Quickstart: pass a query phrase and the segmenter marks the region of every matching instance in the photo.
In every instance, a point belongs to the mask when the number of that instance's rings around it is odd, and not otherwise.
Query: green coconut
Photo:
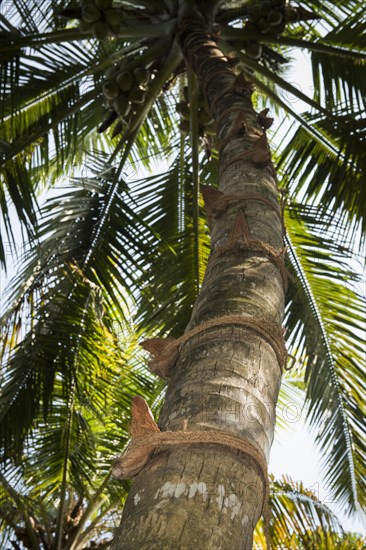
[[[188,120],[181,120],[179,123],[179,130],[183,133],[188,133],[190,130],[190,124]]]
[[[148,70],[143,67],[136,67],[133,71],[133,76],[135,81],[138,85],[145,86],[147,85],[150,79],[150,73]]]
[[[213,119],[211,115],[204,109],[200,109],[198,115],[199,122],[205,127],[209,125],[213,122]]]
[[[260,31],[264,33],[268,32],[271,28],[267,18],[265,17],[261,17],[258,22],[257,24]]]
[[[286,24],[284,20],[279,24],[277,25],[272,27],[271,30],[274,34],[278,34],[276,35],[282,34],[286,27]]]
[[[261,58],[262,50],[262,45],[257,42],[250,42],[246,44],[245,49],[245,53],[252,58],[257,59]]]
[[[103,40],[108,36],[109,32],[109,28],[106,22],[102,21],[98,21],[94,23],[93,22],[92,30],[94,38],[95,38],[99,40]]]
[[[276,26],[280,24],[282,22],[283,18],[283,14],[278,10],[271,10],[268,15],[267,17],[268,23],[272,26]]]
[[[101,18],[101,12],[95,5],[89,4],[82,8],[82,19],[87,23],[93,23],[99,21]]]
[[[103,93],[107,99],[112,100],[116,99],[119,94],[119,88],[116,82],[114,81],[107,81],[103,86]]]
[[[118,86],[121,91],[128,92],[132,87],[134,83],[133,77],[131,73],[123,71],[117,74],[116,78],[116,82]]]
[[[138,87],[134,87],[130,89],[128,96],[131,102],[140,104],[144,102],[145,98],[145,91]]]
[[[121,11],[117,9],[112,8],[105,11],[104,12],[104,19],[112,28],[119,27],[123,22],[123,17]]]
[[[86,21],[82,20],[80,20],[79,25],[79,29],[81,33],[87,33],[91,30],[92,26],[92,23],[87,23]]]
[[[116,76],[119,71],[119,67],[116,65],[111,65],[106,71],[105,76],[107,80],[115,80]]]
[[[131,105],[128,98],[125,94],[120,94],[115,100],[113,103],[113,106],[115,110],[120,116],[124,117],[128,115],[130,111],[131,107]]]
[[[190,116],[190,110],[187,102],[183,101],[181,101],[176,104],[176,110],[184,119],[189,120]]]

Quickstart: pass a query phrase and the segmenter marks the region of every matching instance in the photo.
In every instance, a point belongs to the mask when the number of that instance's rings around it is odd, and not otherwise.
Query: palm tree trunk
[[[208,105],[217,123],[217,138],[220,151],[219,192],[204,187],[206,207],[212,226],[211,253],[204,281],[184,339],[180,343],[178,359],[172,371],[159,426],[161,430],[222,433],[239,437],[253,446],[268,460],[275,424],[275,411],[282,369],[286,358],[281,327],[284,308],[284,287],[286,275],[283,265],[283,234],[275,176],[263,128],[251,102],[251,84],[236,77],[227,58],[221,52],[203,20],[196,13],[193,18],[184,18],[181,23],[180,43],[186,60],[197,74]],[[242,453],[236,446],[211,443],[192,443],[188,441],[179,445],[162,445],[134,480],[112,548],[134,550],[155,549],[252,549],[253,531],[261,514],[267,484],[254,453]]]

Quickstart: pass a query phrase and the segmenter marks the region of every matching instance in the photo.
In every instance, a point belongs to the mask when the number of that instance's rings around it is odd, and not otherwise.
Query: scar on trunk
[[[285,266],[285,258],[287,247],[283,247],[278,251],[268,244],[258,239],[252,239],[250,235],[250,230],[248,222],[244,212],[239,210],[229,238],[227,244],[222,245],[217,247],[215,253],[221,256],[230,251],[241,250],[263,254],[266,258],[277,266],[281,274],[285,291],[287,290],[289,278],[293,283],[294,279]]]
[[[263,133],[254,143],[252,147],[248,150],[241,153],[237,155],[225,163],[225,170],[230,165],[240,160],[248,160],[257,166],[261,168],[265,167],[271,163],[271,156],[267,140],[265,133]]]
[[[233,84],[233,91],[244,97],[250,98],[254,91],[255,91],[255,87],[253,83],[253,82],[250,81],[245,79],[245,77],[243,73],[239,73],[236,77]]]
[[[263,196],[255,193],[249,194],[225,194],[209,186],[201,185],[200,187],[204,201],[209,225],[212,229],[213,221],[224,213],[231,202],[243,201],[258,201],[270,207],[275,212],[281,223],[283,226],[283,220],[281,212],[279,209],[277,204]]]
[[[162,432],[157,425],[146,401],[141,396],[135,396],[132,401],[131,412],[131,423],[130,427],[131,441],[124,452],[114,460],[112,467],[112,475],[118,479],[126,479],[136,476],[147,464],[153,455],[163,447],[190,445],[194,444],[199,445],[211,444],[223,446],[237,452],[238,451],[252,459],[263,482],[263,497],[262,514],[265,524],[266,545],[269,550],[271,546],[269,534],[269,524],[271,513],[269,503],[269,482],[267,461],[261,449],[253,442],[243,437],[239,437],[231,433],[217,430],[195,431],[187,431],[187,422],[184,423],[183,431],[168,431]]]
[[[239,210],[230,236],[229,244],[235,245],[241,238],[245,245],[249,247],[250,239],[250,231],[248,222],[245,213],[241,210]]]
[[[247,133],[247,120],[245,114],[242,110],[238,110],[237,114],[230,128],[226,134],[221,140],[219,140],[217,144],[220,153],[233,137],[242,135]]]

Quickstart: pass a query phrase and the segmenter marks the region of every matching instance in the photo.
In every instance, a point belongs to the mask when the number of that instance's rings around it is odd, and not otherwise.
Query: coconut
[[[83,20],[82,19],[79,23],[79,28],[80,32],[84,33],[88,33],[91,29],[92,28],[92,24],[87,22]]]
[[[112,100],[116,99],[119,94],[119,88],[116,82],[114,81],[107,81],[103,86],[103,92],[106,98],[110,100]]]
[[[130,100],[134,103],[143,103],[145,99],[145,91],[138,87],[135,87],[130,89],[128,96]]]
[[[148,70],[143,67],[136,67],[133,71],[133,76],[135,81],[138,85],[145,86],[147,85],[150,79],[150,73]]]
[[[127,116],[130,111],[131,107],[131,105],[127,96],[123,94],[120,94],[115,100],[113,104],[113,106],[116,112],[123,117]]]
[[[267,18],[265,17],[261,17],[258,22],[258,27],[260,31],[264,33],[268,32],[271,28]]]
[[[105,11],[104,12],[104,19],[110,26],[114,27],[118,26],[118,27],[122,24],[123,20],[122,13],[117,9],[112,8]]]
[[[245,51],[247,55],[255,59],[259,59],[261,57],[262,51],[262,45],[257,42],[249,42],[245,47]]]
[[[283,18],[283,14],[278,10],[271,10],[267,16],[268,22],[271,26],[276,26],[280,24],[282,22]]]
[[[82,19],[87,23],[93,23],[100,20],[102,15],[100,10],[94,5],[90,4],[86,5],[82,8]]]
[[[179,126],[180,131],[183,133],[188,133],[190,130],[190,124],[188,120],[181,120],[178,126]]]
[[[213,119],[211,115],[204,109],[200,109],[198,115],[199,122],[204,126],[210,125],[213,121]]]
[[[132,88],[133,84],[133,79],[132,74],[128,72],[122,71],[117,74],[116,78],[116,82],[118,86],[121,91],[127,92]]]
[[[97,22],[93,23],[92,29],[94,38],[98,39],[99,40],[103,40],[108,36],[109,32],[109,28],[106,22],[102,21],[95,21]]]
[[[108,68],[106,71],[105,76],[107,80],[115,80],[117,74],[119,70],[118,66],[117,65],[113,65],[109,67]]]
[[[176,104],[176,111],[185,119],[189,120],[190,116],[190,112],[189,107],[187,102],[181,101]]]

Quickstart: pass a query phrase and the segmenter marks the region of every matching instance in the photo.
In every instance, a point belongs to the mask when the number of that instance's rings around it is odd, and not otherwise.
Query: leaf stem
[[[199,228],[199,202],[200,198],[199,179],[199,158],[198,154],[199,150],[199,122],[198,118],[199,100],[199,89],[194,71],[191,67],[187,67],[187,71],[189,90],[190,114],[190,130],[192,157],[192,170],[193,192],[193,218],[194,240],[195,277],[197,294],[198,294],[200,285],[200,271]]]
[[[243,43],[247,41],[257,41],[263,43],[291,46],[336,56],[350,57],[356,59],[366,59],[366,54],[358,51],[335,47],[324,43],[327,37],[322,38],[317,42],[289,37],[281,35],[271,35],[232,27],[224,25],[220,25],[220,36],[225,40],[242,41]]]

